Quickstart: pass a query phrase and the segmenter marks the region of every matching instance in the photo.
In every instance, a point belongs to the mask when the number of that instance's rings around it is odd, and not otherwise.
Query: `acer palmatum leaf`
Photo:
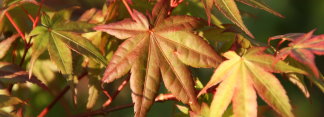
[[[83,37],[77,34],[69,31],[77,31],[79,32],[78,28],[88,28],[92,25],[83,22],[63,23],[57,21],[57,19],[62,20],[61,15],[55,14],[51,20],[46,14],[42,16],[42,22],[43,26],[38,26],[33,29],[29,35],[29,36],[33,36],[33,43],[32,50],[31,65],[29,73],[31,77],[31,73],[34,64],[38,57],[47,49],[51,58],[55,63],[61,72],[66,75],[72,75],[73,68],[72,67],[72,60],[71,49],[75,51],[80,54],[84,55],[97,61],[102,63],[102,64],[106,65],[106,59],[102,56],[100,52],[90,41]],[[53,19],[56,18],[56,20]]]
[[[281,14],[275,11],[266,5],[263,1],[264,0],[235,0],[242,3],[243,3],[252,7],[261,9],[273,14],[273,15],[277,15],[276,16],[284,18],[285,17]]]
[[[269,105],[277,112],[281,115],[287,117],[293,116],[289,102],[288,96],[279,81],[271,72],[280,73],[295,72],[305,74],[305,72],[294,67],[290,66],[282,61],[277,62],[277,64],[273,65],[274,60],[275,62],[275,57],[268,55],[263,52],[266,48],[250,48],[246,54],[241,57],[232,51],[226,52],[224,55],[228,60],[225,61],[217,68],[208,84],[203,88],[199,94],[200,95],[206,92],[207,89],[217,84],[219,84],[210,108],[210,117],[221,117],[227,108],[231,101],[233,102],[233,111],[235,117],[257,117],[257,100],[256,93]]]
[[[4,56],[5,57],[6,54],[10,48],[12,44],[19,36],[18,34],[15,34],[6,39],[0,42],[0,47],[1,49],[0,54],[0,58],[1,60]]]
[[[253,38],[254,38],[253,34],[247,29],[243,21],[239,11],[236,4],[234,0],[214,0],[214,3],[215,5],[222,14],[243,30],[246,34]]]
[[[134,11],[135,20],[127,19],[114,23],[112,23],[95,27],[94,29],[106,32],[120,39],[126,39],[119,47],[115,53],[107,67],[102,80],[107,83],[111,82],[121,77],[130,71],[131,75],[130,83],[132,91],[132,98],[135,104],[134,108],[135,116],[145,116],[154,101],[158,91],[161,78],[161,76],[166,87],[178,99],[184,103],[189,104],[193,110],[198,110],[199,106],[197,102],[194,87],[193,79],[188,68],[185,66],[188,65],[195,67],[216,67],[221,61],[221,59],[208,44],[205,40],[191,32],[194,28],[198,26],[199,20],[190,16],[171,16],[167,18],[159,19],[157,23],[150,28],[148,20],[143,14],[135,10]]]
[[[254,37],[250,31],[245,26],[239,11],[236,4],[234,0],[202,0],[203,3],[205,8],[206,13],[208,18],[208,22],[210,23],[211,17],[211,11],[214,5],[215,5],[220,12],[227,18],[239,27],[247,34],[251,37],[253,38]]]
[[[24,83],[29,82],[37,85],[42,88],[46,90],[48,90],[48,87],[40,80],[37,77],[33,76],[28,77],[28,72],[27,72],[20,67],[20,66],[10,63],[4,62],[0,62],[0,82],[9,84]]]
[[[71,87],[72,95],[75,103],[76,101],[76,93],[77,93],[75,85],[77,82],[77,78],[72,75],[74,75],[72,55],[72,50],[80,54],[84,55],[105,65],[106,65],[106,60],[101,54],[99,50],[86,38],[82,37],[78,34],[70,31],[83,32],[93,25],[85,22],[71,22],[65,23],[62,14],[57,13],[51,18],[45,14],[42,15],[41,20],[42,26],[38,26],[33,29],[29,35],[33,37],[32,42],[33,40],[31,63],[29,70],[29,77],[33,76],[32,75],[32,70],[35,62],[42,53],[47,49],[51,59],[56,65],[60,71],[67,80]]]
[[[282,17],[284,16],[270,8],[260,0],[202,0],[208,18],[208,22],[210,23],[211,17],[211,11],[214,5],[226,18],[227,18],[239,27],[248,35],[253,38],[254,38],[253,34],[247,29],[242,19],[242,17],[238,8],[235,1],[237,1],[256,8],[262,9],[271,13],[277,16]]]
[[[289,43],[288,47],[281,49],[276,57],[278,59],[285,59],[288,55],[299,62],[300,62],[308,66],[312,71],[316,77],[319,77],[320,72],[318,70],[315,64],[314,59],[314,54],[319,55],[324,55],[324,34],[320,35],[313,35],[313,34],[315,30],[313,30],[308,33],[304,34],[298,33],[294,33],[283,35],[275,36],[270,38],[269,40],[282,39],[291,41],[291,43]]]

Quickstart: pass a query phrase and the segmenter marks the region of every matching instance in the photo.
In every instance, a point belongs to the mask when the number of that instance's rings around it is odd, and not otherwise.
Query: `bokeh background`
[[[264,0],[270,7],[284,15],[286,18],[279,18],[267,12],[238,3],[239,8],[242,10],[245,24],[255,36],[255,39],[266,44],[268,38],[272,36],[288,33],[303,33],[311,31],[313,29],[317,29],[316,34],[324,34],[324,0]],[[306,98],[296,86],[291,84],[287,79],[280,79],[282,83],[287,91],[290,101],[293,106],[293,110],[297,117],[324,117],[324,94],[314,85],[309,82],[306,82],[310,92],[310,98]],[[71,114],[76,114],[85,111],[85,107],[87,99],[87,78],[83,78],[78,86],[79,92],[78,96],[79,100],[78,105],[74,107],[71,100],[71,94],[66,94],[63,99],[60,100],[48,114],[48,117],[62,117],[62,115]],[[22,95],[29,99],[29,103],[34,106],[25,110],[25,114],[30,117],[35,116],[55,98],[47,92],[41,91],[41,89],[34,87],[35,88],[18,91],[16,95]],[[67,8],[73,6],[79,6],[83,9],[80,9],[74,13],[76,17],[86,10],[95,7],[100,9],[106,0],[45,0],[46,5],[59,9],[62,8]],[[169,101],[161,103],[155,103],[148,115],[150,117],[163,117],[176,116],[179,111],[174,105],[179,103],[172,101]],[[112,107],[119,105],[132,103],[130,93],[129,86],[127,86],[116,99],[111,106]],[[109,113],[103,116],[122,117],[128,117],[133,116],[133,109],[130,108],[125,109]],[[209,69],[199,70],[192,70],[200,76],[203,83],[205,84],[208,80],[213,70]],[[316,56],[316,63],[321,72],[324,73],[324,57]],[[60,82],[64,82],[62,78],[57,78],[52,85],[57,89],[62,89],[66,84],[57,84]],[[180,8],[184,8],[187,2],[196,2],[199,0],[185,0],[180,7],[176,8],[174,12],[181,11],[186,11]],[[258,116],[278,116],[270,110],[266,112],[264,114]],[[122,80],[120,80],[108,86],[112,88],[116,88]],[[96,107],[99,108],[106,98],[100,98]],[[205,17],[204,11],[202,8],[195,11]],[[161,93],[166,93],[167,92],[162,84]],[[147,3],[146,0],[136,0],[133,2],[143,2]],[[48,61],[44,61],[42,66],[47,66]],[[38,71],[42,74],[46,74],[46,70],[42,71]],[[49,75],[57,76],[57,74],[51,74]],[[264,104],[261,100],[259,104]],[[224,22],[229,22],[225,20]]]

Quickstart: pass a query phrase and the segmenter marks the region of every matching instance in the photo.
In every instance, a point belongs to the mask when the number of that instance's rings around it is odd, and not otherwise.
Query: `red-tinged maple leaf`
[[[207,42],[200,37],[190,32],[199,25],[199,20],[190,16],[171,16],[166,18],[167,9],[162,6],[166,5],[157,4],[154,8],[152,13],[153,19],[150,20],[154,22],[150,26],[148,19],[141,13],[135,10],[133,10],[134,19],[127,19],[114,23],[112,23],[95,27],[95,30],[104,31],[120,39],[127,39],[118,48],[107,67],[102,80],[104,82],[109,83],[121,77],[130,71],[131,73],[130,83],[132,92],[132,98],[135,104],[134,108],[135,116],[145,116],[147,112],[153,103],[158,91],[161,78],[161,75],[167,89],[178,99],[184,103],[189,104],[193,110],[199,110],[199,105],[196,100],[196,95],[194,89],[193,79],[188,68],[185,66],[188,65],[195,67],[216,67],[221,61],[221,59]],[[160,11],[156,9],[166,10],[164,11]],[[156,12],[160,13],[158,16]]]
[[[10,63],[4,62],[0,62],[0,82],[9,84],[24,83],[29,82],[37,85],[42,88],[46,90],[48,90],[48,87],[40,80],[37,77],[33,76],[29,77],[27,72],[21,68],[17,65]]]
[[[271,72],[279,73],[284,72],[290,72],[305,73],[304,71],[300,70],[289,65],[282,61],[278,61],[277,64],[273,65],[274,60],[275,62],[275,57],[268,55],[263,52],[266,48],[251,48],[245,55],[241,56],[232,51],[227,52],[223,55],[229,60],[227,60],[221,63],[214,73],[211,79],[206,86],[200,93],[199,95],[205,93],[207,89],[219,83],[210,108],[210,117],[221,117],[224,112],[227,108],[231,101],[233,102],[233,111],[235,117],[257,117],[257,94],[269,105],[277,112],[283,116],[288,117],[292,117],[291,106],[287,95],[284,89],[278,80]]]
[[[292,33],[283,35],[275,36],[270,38],[269,41],[273,40],[280,39],[291,41],[291,43],[289,43],[288,47],[281,49],[276,57],[278,59],[285,59],[288,55],[299,62],[300,62],[306,65],[313,71],[315,76],[319,78],[319,72],[315,64],[314,59],[314,54],[319,55],[324,55],[324,34],[315,36],[313,34],[315,30],[313,30],[308,33],[305,34],[301,33]]]
[[[239,27],[247,34],[251,37],[254,38],[254,37],[250,31],[248,30],[244,24],[244,23],[240,14],[240,12],[237,6],[235,1],[237,1],[243,3],[252,7],[262,9],[271,13],[277,16],[282,17],[283,17],[281,14],[275,11],[270,8],[264,3],[263,4],[262,0],[202,0],[203,4],[204,4],[206,13],[208,18],[208,19],[209,24],[211,19],[211,11],[214,5],[215,5],[220,12],[227,18]]]

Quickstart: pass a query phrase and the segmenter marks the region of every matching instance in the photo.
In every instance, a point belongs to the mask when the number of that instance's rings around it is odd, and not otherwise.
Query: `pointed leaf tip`
[[[46,90],[48,90],[48,88],[42,81],[38,79],[34,76],[31,75],[29,79],[29,73],[24,70],[18,66],[14,64],[5,62],[0,62],[0,80],[1,82],[10,84],[21,83],[29,82],[37,85],[42,88]]]
[[[313,73],[312,73],[308,75],[313,75],[318,78],[320,77],[320,73],[316,66],[314,59],[315,59],[315,54],[318,55],[323,55],[324,45],[323,47],[324,41],[320,34],[319,36],[313,35],[316,29],[314,29],[309,32],[305,34],[296,33],[290,34],[281,35],[270,38],[271,40],[278,39],[287,40],[292,41],[287,45],[290,47],[286,47],[280,50],[277,56],[278,59],[284,59],[288,56],[292,57],[294,59],[310,68]]]
[[[239,10],[238,9],[238,8],[234,0],[214,0],[214,2],[215,6],[219,9],[218,10],[222,12],[222,14],[243,30],[246,34],[252,38],[254,38],[253,34],[248,30],[243,21]]]
[[[0,47],[1,49],[0,54],[0,58],[1,60],[4,56],[5,58],[5,56],[10,48],[12,44],[19,36],[18,34],[15,34],[10,37],[0,42]]]
[[[203,90],[208,88],[219,83],[219,86],[217,87],[217,91],[212,102],[210,116],[217,117],[221,117],[224,112],[227,108],[231,101],[233,106],[235,116],[250,116],[254,117],[257,116],[256,105],[257,107],[256,91],[261,97],[266,102],[278,113],[283,116],[291,117],[293,115],[291,111],[291,106],[287,95],[284,89],[278,79],[270,72],[276,72],[281,71],[284,69],[270,67],[272,63],[275,58],[266,54],[263,52],[265,48],[251,48],[242,56],[237,55],[234,51],[225,52],[224,56],[229,60],[224,61],[215,71],[211,79],[208,83]]]
[[[283,15],[276,11],[272,9],[261,0],[235,0],[237,1],[250,6],[256,8],[264,10],[272,14],[282,18],[285,18]]]

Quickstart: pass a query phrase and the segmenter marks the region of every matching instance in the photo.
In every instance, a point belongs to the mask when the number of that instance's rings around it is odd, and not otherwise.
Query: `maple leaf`
[[[262,1],[264,0],[235,0],[237,1],[250,6],[256,8],[261,9],[273,14],[273,15],[277,15],[276,16],[284,18],[285,17],[281,14],[277,12],[272,9],[267,5]]]
[[[6,107],[9,106],[16,105],[22,103],[26,103],[20,99],[16,97],[4,95],[0,95],[0,108]]]
[[[198,110],[199,106],[196,100],[193,79],[188,68],[185,66],[188,65],[195,67],[215,67],[220,63],[221,59],[208,44],[205,40],[191,32],[199,24],[199,20],[190,16],[172,16],[165,18],[167,12],[161,12],[155,19],[154,25],[150,26],[148,19],[141,13],[133,9],[134,20],[126,19],[115,23],[111,23],[106,25],[102,25],[95,27],[95,30],[103,31],[120,39],[127,39],[122,43],[114,54],[104,74],[102,81],[108,83],[109,83],[121,77],[130,71],[131,73],[130,83],[132,91],[132,99],[135,103],[134,109],[135,113],[135,116],[145,116],[150,107],[153,103],[158,91],[161,78],[160,77],[161,75],[167,89],[181,101],[186,104],[190,104],[193,110]],[[153,16],[157,14],[152,12]]]
[[[214,73],[211,79],[206,86],[198,95],[205,93],[207,89],[219,83],[219,85],[212,101],[210,110],[211,110],[210,116],[216,117],[220,117],[224,112],[232,100],[233,104],[233,108],[234,116],[239,117],[257,117],[257,97],[256,93],[268,104],[277,112],[283,116],[288,117],[293,116],[291,109],[291,105],[289,104],[289,100],[284,89],[277,78],[269,72],[281,73],[282,72],[295,72],[305,74],[305,72],[291,66],[279,60],[277,64],[273,65],[275,58],[262,52],[266,49],[264,48],[250,48],[246,54],[241,57],[232,51],[227,52],[223,55],[228,59],[222,63],[221,63]]]
[[[78,22],[60,23],[64,19],[59,15],[55,15],[50,19],[46,14],[42,18],[42,22],[43,26],[39,26],[32,30],[29,36],[33,36],[33,44],[32,48],[33,52],[32,53],[33,55],[31,59],[31,66],[30,71],[34,63],[39,56],[47,49],[51,58],[63,74],[72,74],[72,60],[71,49],[77,52],[93,59],[103,64],[107,64],[105,58],[101,55],[98,49],[93,45],[87,39],[69,31],[76,30],[81,30],[79,29],[92,26],[85,23]]]
[[[41,19],[42,26],[35,27],[30,33],[27,37],[32,37],[33,43],[32,50],[31,65],[29,73],[31,77],[33,67],[35,62],[40,55],[47,49],[49,53],[51,59],[56,65],[71,86],[72,94],[75,104],[76,102],[76,90],[75,86],[77,82],[77,78],[72,75],[74,75],[73,64],[77,61],[73,61],[72,53],[71,49],[76,52],[80,54],[84,55],[105,65],[106,65],[106,59],[102,56],[100,52],[90,41],[83,37],[71,31],[80,32],[86,31],[83,29],[90,29],[93,25],[88,23],[80,22],[66,22],[63,16],[64,12],[55,14],[52,18],[44,14]]]
[[[0,62],[0,82],[9,84],[24,83],[28,81],[29,82],[33,83],[46,90],[48,90],[48,87],[40,80],[34,76],[33,76],[29,78],[28,76],[28,72],[27,72],[21,68],[17,65],[10,63],[4,62]]]
[[[254,37],[251,32],[247,29],[243,22],[240,12],[234,0],[202,0],[203,4],[204,4],[206,13],[208,18],[208,22],[210,23],[211,17],[211,11],[214,5],[215,5],[220,12],[227,18],[239,27],[247,34],[251,37],[254,38]],[[262,9],[280,17],[284,17],[281,14],[275,11],[270,8],[260,0],[236,0],[237,1],[256,8]]]
[[[308,33],[305,34],[301,33],[293,33],[282,35],[276,36],[269,38],[269,42],[272,40],[280,39],[291,41],[291,43],[289,43],[288,47],[281,49],[276,57],[278,59],[285,59],[288,55],[299,62],[300,62],[308,66],[312,71],[316,77],[320,77],[320,73],[317,68],[314,61],[314,54],[319,55],[324,55],[324,34],[315,36],[313,34],[315,30],[313,30]]]
[[[14,35],[13,35],[5,40],[1,41],[0,44],[1,51],[0,52],[0,59],[2,59],[6,54],[9,49],[10,49],[11,45],[19,36],[20,35],[16,34]]]

